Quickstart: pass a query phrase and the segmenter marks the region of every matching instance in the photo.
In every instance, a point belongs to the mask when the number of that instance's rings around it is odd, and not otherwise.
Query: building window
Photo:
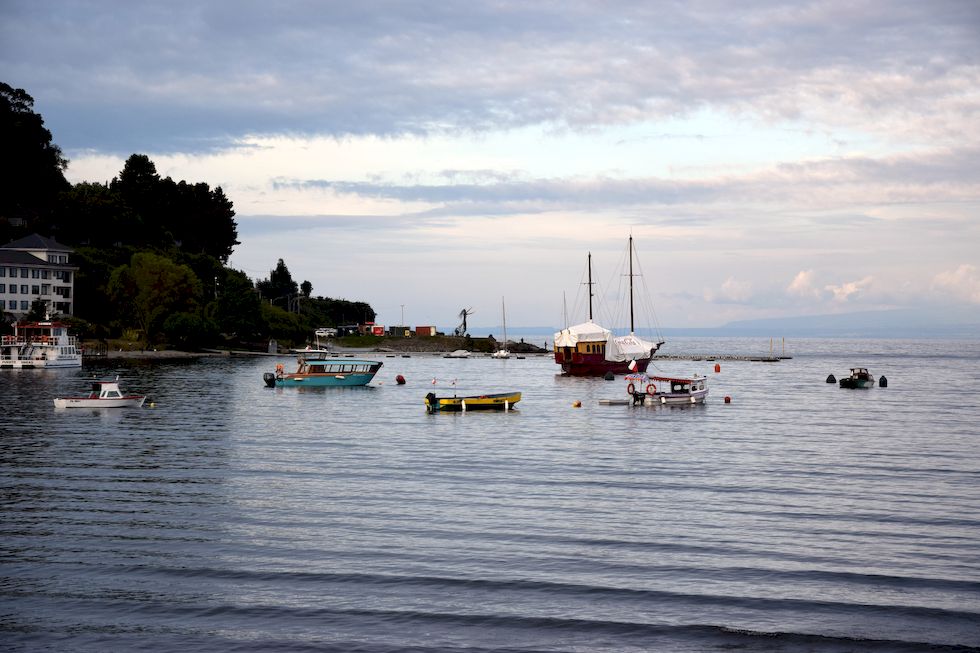
[[[31,278],[32,278],[36,279],[40,277],[40,270],[36,269],[32,269],[31,272]]]
[[[39,285],[32,285],[32,294],[35,295],[40,295],[41,293],[41,289]]]
[[[6,285],[4,284],[0,284],[0,293],[5,293],[6,291]]]
[[[4,267],[0,267],[0,277],[6,277],[6,268]]]
[[[49,295],[51,294],[50,290],[51,288],[50,284],[42,284],[41,289],[41,294],[44,295]]]
[[[20,274],[21,278],[29,278],[29,269],[25,268],[21,268],[20,270]]]
[[[17,306],[17,301],[15,300],[12,300],[8,301],[8,306],[10,310],[16,310]]]
[[[17,269],[12,267],[11,267],[7,269],[9,270],[9,276],[14,279],[17,275]]]
[[[45,269],[41,271],[41,278],[44,279],[49,279],[50,277],[50,271],[46,269]]]
[[[23,294],[28,294],[28,285],[23,283],[20,287],[20,293]]]
[[[18,288],[16,284],[10,284],[9,289],[9,293],[12,294],[17,294],[17,288]]]
[[[20,310],[23,311],[27,311],[29,307],[28,306],[28,302],[23,300],[20,303]]]

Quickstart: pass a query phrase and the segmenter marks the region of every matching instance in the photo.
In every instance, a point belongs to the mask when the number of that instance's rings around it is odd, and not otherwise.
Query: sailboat
[[[629,269],[630,333],[623,336],[614,336],[612,331],[595,323],[593,316],[593,287],[590,252],[588,256],[588,281],[589,315],[587,322],[565,328],[554,335],[554,361],[561,366],[563,374],[574,376],[603,376],[610,372],[614,374],[643,373],[655,353],[664,342],[652,342],[641,338],[635,334],[633,274],[633,237],[629,237]]]
[[[501,348],[491,354],[493,358],[504,359],[510,358],[510,353],[507,348],[506,318],[504,299],[502,298],[503,333],[503,339]]]

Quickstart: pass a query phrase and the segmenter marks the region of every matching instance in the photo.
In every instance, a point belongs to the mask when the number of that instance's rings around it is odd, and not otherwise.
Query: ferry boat
[[[75,337],[68,335],[67,326],[59,322],[43,321],[41,322],[22,322],[14,324],[14,334],[3,336],[0,340],[0,369],[65,368],[76,368],[82,366],[82,357]]]
[[[603,376],[608,373],[625,374],[632,372],[644,373],[655,352],[665,343],[661,338],[658,342],[648,341],[637,336],[635,332],[633,303],[634,299],[633,282],[633,240],[631,235],[629,239],[628,257],[629,261],[629,286],[630,334],[622,336],[614,336],[612,331],[595,323],[593,319],[591,254],[588,255],[588,276],[589,314],[587,322],[565,328],[554,335],[554,361],[560,365],[563,374],[574,376]]]
[[[632,396],[634,405],[640,404],[649,405],[680,405],[703,404],[708,396],[707,378],[698,374],[689,378],[657,376],[648,376],[644,374],[627,376],[627,393]]]
[[[282,364],[277,364],[274,373],[267,372],[262,376],[267,387],[340,387],[363,386],[370,383],[384,363],[377,361],[362,360],[343,358],[308,358],[299,357],[296,372],[286,373]]]
[[[124,394],[119,388],[118,377],[114,380],[98,380],[93,382],[90,394],[82,396],[54,398],[54,406],[59,409],[68,408],[106,408],[141,407],[146,399],[146,395],[132,395]]]

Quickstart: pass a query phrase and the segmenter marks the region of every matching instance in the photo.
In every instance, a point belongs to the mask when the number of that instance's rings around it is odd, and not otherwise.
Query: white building
[[[26,237],[9,243],[0,248],[0,312],[12,314],[17,318],[23,317],[30,309],[32,303],[38,299],[46,301],[49,314],[74,315],[74,277],[78,268],[69,263],[69,256],[74,250],[51,239],[35,234]]]

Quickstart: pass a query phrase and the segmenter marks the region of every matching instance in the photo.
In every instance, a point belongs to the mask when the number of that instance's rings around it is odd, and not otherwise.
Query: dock
[[[792,356],[764,356],[721,354],[698,354],[694,353],[686,354],[656,354],[653,360],[671,360],[694,361],[706,361],[710,362],[719,361],[764,362],[777,362],[784,360],[792,359]]]

